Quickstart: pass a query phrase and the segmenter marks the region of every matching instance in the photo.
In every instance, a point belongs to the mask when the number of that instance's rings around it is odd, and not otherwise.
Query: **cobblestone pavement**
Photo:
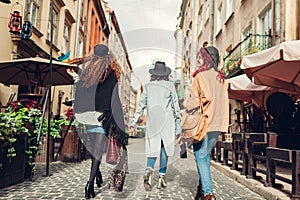
[[[169,187],[162,191],[156,189],[156,180],[159,178],[156,170],[153,178],[153,189],[147,198],[142,184],[142,180],[144,168],[145,159],[142,153],[143,145],[143,139],[131,139],[128,146],[129,156],[129,173],[126,179],[123,193],[115,192],[108,189],[105,182],[101,188],[97,188],[95,184],[96,199],[110,200],[113,199],[136,199],[140,200],[145,199],[168,199],[177,200],[181,199],[186,200],[193,199],[197,185],[198,177],[192,154],[189,153],[187,159],[171,159],[166,180]],[[28,181],[12,186],[0,189],[0,199],[14,199],[18,200],[23,199],[84,199],[84,187],[88,177],[90,166],[90,160],[86,160],[79,163],[72,163],[54,162],[50,163],[50,171],[52,175],[47,177],[43,176],[45,172],[45,164],[38,163],[33,181]],[[240,184],[224,175],[212,167],[213,186],[217,200],[239,199],[240,200],[253,200],[264,199],[257,194],[252,192]],[[103,162],[101,170],[105,181],[111,168]]]

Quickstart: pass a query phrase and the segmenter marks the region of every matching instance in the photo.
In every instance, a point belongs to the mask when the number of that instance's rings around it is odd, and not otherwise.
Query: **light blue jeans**
[[[161,142],[161,146],[160,159],[160,163],[159,174],[161,175],[165,175],[167,170],[167,168],[168,156],[167,156],[162,140]],[[147,167],[145,168],[151,169],[153,172],[155,164],[157,157],[147,157]]]
[[[208,132],[204,140],[198,143],[193,143],[193,149],[197,168],[199,177],[199,185],[201,182],[202,189],[205,195],[212,193],[213,193],[212,188],[211,176],[210,165],[210,159],[211,151],[217,140],[218,136],[221,132],[219,131],[214,131],[212,132]]]

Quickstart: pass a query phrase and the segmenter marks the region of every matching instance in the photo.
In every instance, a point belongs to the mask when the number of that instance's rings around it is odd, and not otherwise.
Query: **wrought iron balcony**
[[[244,40],[239,43],[223,58],[224,64],[222,71],[227,79],[228,78],[244,73],[243,72],[240,68],[240,66],[243,56],[250,55],[269,48],[271,47],[271,35],[249,34]]]

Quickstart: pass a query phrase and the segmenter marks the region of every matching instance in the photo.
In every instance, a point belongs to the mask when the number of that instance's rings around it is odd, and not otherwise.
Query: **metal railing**
[[[228,78],[229,78],[239,74],[242,73],[242,69],[241,71],[240,66],[243,56],[244,56],[256,53],[263,50],[267,49],[271,47],[271,35],[249,34],[244,40],[239,43],[223,58],[224,64],[222,71],[227,79]]]

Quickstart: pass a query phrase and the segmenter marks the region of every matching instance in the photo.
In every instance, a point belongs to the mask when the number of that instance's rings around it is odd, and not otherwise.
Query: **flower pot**
[[[26,140],[24,135],[18,135],[17,140],[14,144],[16,155],[15,157],[9,158],[7,157],[7,153],[8,149],[6,145],[4,148],[2,140],[1,142],[0,140],[0,158],[2,166],[2,168],[0,168],[0,188],[1,188],[16,184],[24,181],[25,160],[25,154]]]

